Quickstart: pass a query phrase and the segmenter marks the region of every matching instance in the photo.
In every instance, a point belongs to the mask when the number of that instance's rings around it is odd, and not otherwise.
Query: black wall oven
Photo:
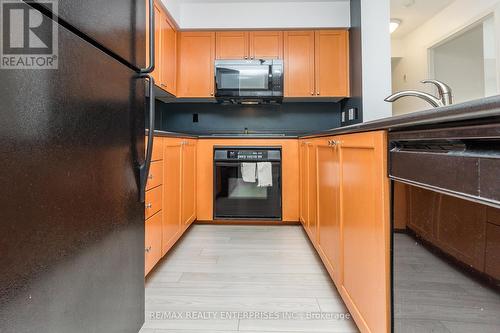
[[[281,220],[282,216],[281,148],[259,147],[215,147],[214,152],[214,219],[232,219]],[[270,183],[260,187],[259,170],[265,169],[267,167],[267,176]],[[255,167],[255,179],[249,179],[242,174],[244,167],[250,167],[250,172]]]

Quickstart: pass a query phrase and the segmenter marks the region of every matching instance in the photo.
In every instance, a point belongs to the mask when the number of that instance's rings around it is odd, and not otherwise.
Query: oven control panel
[[[267,151],[260,151],[242,150],[238,151],[234,150],[229,150],[227,153],[227,157],[228,159],[249,160],[258,160],[267,159]]]
[[[254,149],[256,148],[248,149],[242,149],[237,147],[235,148],[227,148],[221,149],[217,148],[214,152],[214,160],[217,161],[281,161],[281,149],[278,148],[274,149]]]

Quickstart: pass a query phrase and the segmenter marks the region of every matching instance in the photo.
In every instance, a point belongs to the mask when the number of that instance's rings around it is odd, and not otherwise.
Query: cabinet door
[[[249,40],[250,55],[250,59],[283,59],[283,31],[255,31],[250,33]]]
[[[317,236],[317,164],[317,153],[316,151],[317,147],[315,142],[308,142],[307,146],[308,154],[308,191],[308,229],[311,240],[316,244]]]
[[[314,96],[314,31],[286,31],[284,34],[284,66],[285,84],[284,89],[285,97],[309,97]]]
[[[351,313],[362,332],[389,332],[390,320],[390,300],[389,296],[390,258],[389,183],[386,170],[387,160],[387,140],[385,131],[362,133],[342,136],[335,140],[340,140],[342,185],[341,183],[342,239],[343,249],[342,268],[340,272],[340,291]]]
[[[189,224],[195,220],[196,214],[196,141],[191,139],[182,141],[182,201],[181,205],[182,207],[182,218],[183,228],[186,228]]]
[[[150,271],[161,258],[162,227],[162,213],[161,211],[145,221],[145,275],[147,275]]]
[[[176,94],[176,65],[177,43],[177,39],[176,30],[166,14],[162,11],[161,22],[162,29],[161,36],[161,57],[160,80],[159,86],[172,94]]]
[[[319,141],[317,145],[317,183],[318,205],[318,246],[327,262],[328,268],[334,275],[334,279],[337,280],[340,263],[340,197],[340,166],[339,151],[336,145],[329,144],[332,138],[324,138]]]
[[[300,141],[300,170],[299,168],[300,175],[300,220],[302,224],[306,227],[308,223],[308,154],[307,145],[306,141]]]
[[[175,241],[177,236],[181,231],[181,217],[180,213],[181,207],[181,181],[182,159],[182,140],[175,138],[164,138],[164,192],[165,190],[163,209],[162,244],[162,256],[168,251]]]
[[[348,30],[320,30],[315,32],[315,80],[316,96],[329,97],[342,97],[349,96],[349,87],[348,40]]]
[[[215,48],[215,32],[180,32],[178,35],[178,61],[177,84],[177,97],[211,97],[214,93],[214,70]]]
[[[238,31],[234,32],[216,32],[216,59],[249,59],[249,45],[248,40],[249,32]]]
[[[154,9],[155,21],[154,40],[154,44],[155,48],[154,52],[155,60],[155,69],[151,74],[154,79],[156,83],[159,87],[161,80],[160,74],[162,65],[161,52],[161,42],[162,38],[161,34],[162,28],[162,21],[161,17],[163,16],[162,12],[159,6],[155,2]],[[147,39],[146,47],[146,54],[148,60],[149,58],[149,39]],[[147,33],[149,36],[149,23],[147,26]]]

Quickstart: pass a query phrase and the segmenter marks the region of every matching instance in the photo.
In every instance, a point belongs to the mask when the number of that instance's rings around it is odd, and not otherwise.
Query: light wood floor
[[[321,262],[300,226],[252,226],[216,225],[193,225],[173,251],[158,266],[146,280],[146,321],[140,333],[164,333],[171,332],[186,333],[217,332],[221,333],[242,332],[358,332],[356,327]],[[320,312],[324,313],[322,318],[310,318]],[[177,316],[181,318],[168,319]]]
[[[404,234],[394,234],[394,279],[395,333],[496,333],[500,332],[500,295],[492,290],[483,286],[427,250],[411,237]]]

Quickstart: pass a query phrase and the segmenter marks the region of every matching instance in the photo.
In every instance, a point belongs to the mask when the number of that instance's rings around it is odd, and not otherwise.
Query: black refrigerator
[[[57,29],[57,59],[57,68],[0,68],[0,203],[0,333],[45,332],[121,332],[138,332],[144,321],[144,206],[140,199],[142,188],[139,168],[144,165],[145,145],[145,115],[148,111],[144,76],[139,73],[146,65],[146,38],[147,8],[144,0],[59,0],[57,9],[50,3],[41,1],[18,1],[17,13],[7,25],[4,6],[3,27],[16,27],[15,17],[27,20],[26,40],[44,41],[54,24]]]

